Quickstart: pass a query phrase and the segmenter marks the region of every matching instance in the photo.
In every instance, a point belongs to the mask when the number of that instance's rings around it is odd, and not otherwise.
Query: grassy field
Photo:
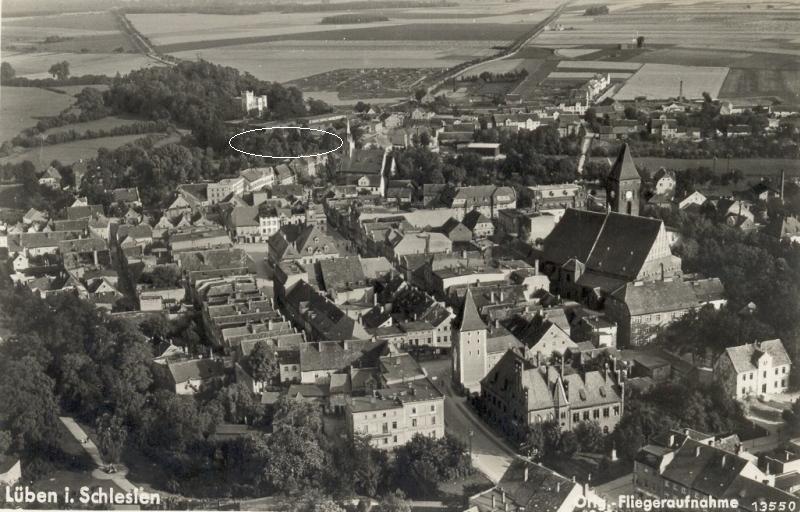
[[[725,172],[728,168],[732,170],[737,169],[747,176],[779,176],[781,170],[785,170],[787,176],[800,176],[800,160],[786,159],[763,159],[759,158],[747,159],[730,159],[730,165],[727,159],[719,158],[716,163],[716,171]],[[637,166],[643,166],[653,172],[662,167],[679,170],[701,166],[705,166],[713,169],[715,165],[713,159],[676,159],[652,157],[634,157]],[[591,161],[607,161],[605,157],[590,157]]]
[[[467,42],[447,41],[443,42],[391,41],[331,41],[327,42],[305,41],[285,41],[281,42],[224,47],[174,53],[179,58],[193,59],[197,56],[215,63],[232,66],[262,79],[283,82],[338,69],[381,68],[391,67],[404,68],[443,68],[493,52],[483,41]]]
[[[114,149],[143,137],[146,135],[126,135],[78,141],[29,149],[0,159],[0,164],[11,163],[17,163],[28,159],[39,169],[44,169],[54,160],[58,160],[63,164],[70,164],[81,159],[86,159],[94,157],[100,148]]]
[[[788,15],[795,14],[797,10],[783,9],[767,9],[765,3],[697,4],[689,5],[654,3],[634,6],[613,1],[611,14],[603,16],[584,16],[582,10],[565,14],[558,21],[569,30],[544,32],[537,40],[537,44],[550,45],[584,45],[591,48],[600,45],[617,45],[631,42],[637,34],[645,36],[647,46],[673,45],[684,48],[713,49],[747,51],[769,51],[777,53],[798,54],[800,47],[793,41],[800,36],[800,25]]]
[[[133,51],[134,48],[129,40],[119,29],[113,15],[108,12],[87,12],[55,15],[35,16],[16,18],[3,18],[1,26],[4,46],[12,45],[18,48],[34,49],[38,51],[63,52],[79,52],[83,50],[94,53],[111,52],[121,47],[122,51]],[[57,37],[63,40],[45,43],[46,37]]]
[[[15,68],[17,76],[32,78],[50,78],[48,70],[52,64],[65,60],[70,63],[70,71],[72,75],[95,74],[113,76],[118,72],[124,74],[133,70],[158,64],[153,60],[141,54],[97,54],[89,53],[85,54],[60,52],[56,53],[38,53],[14,53],[3,56],[3,60],[8,62]]]
[[[39,118],[56,115],[63,110],[69,107],[74,102],[74,98],[67,94],[61,94],[37,88],[3,87],[0,90],[0,136],[0,142],[11,139],[24,129],[36,125]]]
[[[645,64],[640,70],[636,72],[614,96],[618,100],[633,100],[638,97],[645,97],[649,99],[657,99],[678,98],[682,87],[683,96],[688,99],[701,99],[704,92],[709,93],[712,98],[717,98],[728,73],[728,68],[720,67],[706,67],[682,66],[663,64]]]
[[[729,73],[720,91],[720,98],[729,99],[767,97],[776,98],[790,104],[800,104],[800,69],[752,69],[732,68]]]

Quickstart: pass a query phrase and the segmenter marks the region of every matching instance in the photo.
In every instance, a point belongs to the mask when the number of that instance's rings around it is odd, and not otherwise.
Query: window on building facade
[[[417,425],[417,419],[412,419],[412,427],[416,427]]]

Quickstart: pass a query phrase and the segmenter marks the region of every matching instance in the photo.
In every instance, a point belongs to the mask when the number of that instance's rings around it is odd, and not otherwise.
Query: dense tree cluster
[[[205,390],[193,397],[179,395],[159,387],[160,378],[151,365],[154,343],[160,343],[175,326],[155,319],[138,326],[126,320],[115,319],[73,295],[56,296],[43,300],[26,289],[3,281],[0,304],[5,324],[12,333],[0,348],[0,450],[24,456],[27,477],[36,478],[60,465],[59,414],[71,415],[95,428],[97,443],[107,460],[124,462],[130,449],[145,455],[164,472],[163,486],[169,491],[197,496],[225,496],[302,495],[309,492],[321,494],[315,503],[359,495],[386,499],[387,511],[405,507],[403,497],[394,493],[397,488],[416,494],[454,476],[462,476],[472,471],[464,446],[454,439],[417,436],[398,450],[392,463],[386,452],[372,447],[365,438],[346,441],[324,434],[320,407],[313,403],[283,396],[273,408],[267,409],[244,384],[227,384],[217,391]],[[255,429],[250,434],[230,440],[215,440],[216,426],[223,421],[249,425]],[[275,373],[263,347],[256,347],[249,362],[263,378]]]
[[[265,94],[268,98],[269,110],[267,115],[268,119],[283,119],[302,116],[310,113],[303,99],[302,92],[292,86],[288,88],[276,83],[264,82],[246,73],[242,74],[234,68],[217,65],[204,61],[192,62],[182,62],[174,66],[145,68],[131,72],[123,78],[115,78],[105,96],[107,105],[119,111],[143,116],[151,119],[166,120],[191,128],[199,147],[210,147],[216,150],[226,148],[229,134],[224,124],[226,120],[238,119],[242,116],[241,108],[236,99],[243,90],[252,90],[258,95]]]
[[[749,424],[745,418],[740,404],[728,395],[724,388],[717,383],[705,385],[694,381],[680,382],[669,381],[658,385],[642,395],[633,396],[626,400],[624,415],[610,437],[621,459],[632,461],[638,451],[653,436],[666,432],[672,428],[690,428],[709,433],[731,433]]]
[[[604,15],[609,13],[609,8],[605,5],[594,5],[585,9],[584,15],[589,16]]]
[[[143,143],[125,145],[114,150],[99,149],[96,157],[87,163],[88,172],[82,181],[80,194],[88,197],[91,203],[108,206],[111,201],[108,190],[125,187],[138,187],[143,204],[148,208],[165,208],[171,200],[178,185],[193,182],[198,182],[216,177],[217,168],[213,161],[213,153],[195,148],[191,149],[179,144],[157,145]]]

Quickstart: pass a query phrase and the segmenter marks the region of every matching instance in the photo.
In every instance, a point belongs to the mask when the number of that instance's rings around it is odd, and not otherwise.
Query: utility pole
[[[470,461],[472,460],[473,450],[473,440],[474,432],[471,428],[469,431],[469,451]]]

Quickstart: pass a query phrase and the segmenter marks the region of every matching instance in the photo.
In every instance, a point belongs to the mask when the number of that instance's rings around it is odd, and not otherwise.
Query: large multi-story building
[[[715,363],[714,370],[715,377],[721,382],[730,395],[738,399],[743,399],[752,395],[767,395],[786,392],[788,386],[791,368],[791,361],[780,339],[773,339],[732,347],[728,347]]]
[[[679,508],[686,509],[757,511],[769,503],[782,503],[786,510],[796,509],[800,503],[797,497],[775,487],[775,474],[769,475],[757,466],[755,457],[743,451],[728,440],[688,429],[671,431],[653,438],[637,453],[634,464],[633,483],[638,497],[653,499],[681,499],[698,500],[694,505],[690,503]],[[729,500],[724,503],[710,504],[711,500]]]
[[[531,424],[553,420],[557,421],[561,430],[572,430],[582,422],[592,421],[598,423],[606,433],[612,431],[622,417],[624,398],[624,384],[620,382],[618,374],[606,371],[591,371],[583,373],[563,373],[553,366],[537,365],[524,356],[521,350],[513,349],[507,351],[481,382],[481,395],[490,420],[509,436],[522,439]]]
[[[245,179],[240,177],[234,178],[226,178],[214,183],[209,183],[206,190],[208,200],[212,205],[223,201],[230,196],[243,194],[245,190]]]
[[[345,418],[349,435],[367,435],[372,445],[378,448],[389,449],[405,444],[416,434],[437,438],[444,437],[444,395],[432,384],[416,361],[406,353],[391,353],[380,358],[378,367],[376,388],[362,396],[354,396],[349,398],[345,407]]]

